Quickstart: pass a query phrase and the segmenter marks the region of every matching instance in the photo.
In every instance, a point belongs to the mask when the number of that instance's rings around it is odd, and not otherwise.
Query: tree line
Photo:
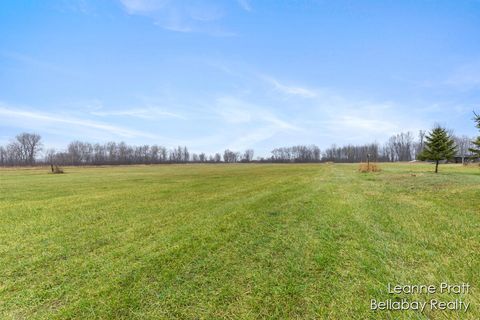
[[[262,162],[299,163],[328,161],[349,163],[360,162],[368,160],[382,162],[410,161],[416,159],[438,161],[451,158],[456,156],[463,162],[467,159],[480,158],[480,136],[474,139],[466,136],[456,136],[450,131],[435,125],[428,135],[426,131],[420,130],[416,138],[412,132],[403,132],[392,136],[382,145],[375,143],[339,146],[333,145],[322,152],[316,145],[300,145],[272,149],[270,157],[258,157],[254,160],[254,150],[250,149],[240,152],[227,149],[221,154],[191,153],[185,145],[169,149],[159,145],[130,145],[123,142],[92,143],[88,142],[76,141],[70,142],[65,150],[59,151],[52,149],[43,150],[41,135],[34,133],[23,133],[19,134],[5,146],[0,146],[0,166],[16,166],[40,164],[71,165],[101,165],[134,164],[187,163],[213,163]],[[441,143],[446,144],[449,151],[440,156],[434,156],[431,149],[432,139],[443,139]],[[480,129],[480,116],[475,114],[476,127]]]

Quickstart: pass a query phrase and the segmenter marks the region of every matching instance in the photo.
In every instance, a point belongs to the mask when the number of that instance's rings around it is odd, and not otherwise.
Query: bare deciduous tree
[[[7,163],[7,154],[6,149],[2,146],[0,146],[0,164],[1,166],[5,166]]]
[[[419,140],[416,145],[416,157],[422,153],[424,149],[424,143],[426,132],[425,130],[420,130],[419,133],[418,138]]]
[[[244,162],[251,162],[253,159],[254,154],[254,150],[252,149],[248,149],[244,152],[242,160]]]
[[[34,165],[36,158],[41,150],[42,146],[41,140],[41,136],[37,134],[33,133],[21,133],[15,137],[15,140],[10,143],[7,147],[7,156],[9,161],[14,165],[20,164],[29,165]]]
[[[338,147],[334,145],[324,151],[324,155],[323,159],[324,161],[345,162],[349,163],[367,161],[367,155],[370,154],[370,159],[376,162],[379,158],[379,149],[378,144],[374,143],[372,144],[368,144],[356,146],[354,145],[349,145]]]
[[[392,159],[392,161],[410,161],[413,159],[414,147],[414,143],[413,134],[410,132],[402,133],[393,136],[388,140],[387,144],[390,156]]]
[[[473,147],[472,146],[472,142],[470,137],[464,135],[459,137],[457,136],[453,136],[454,141],[457,148],[457,154],[462,160],[462,164],[465,164],[465,158],[468,154],[469,148]]]
[[[317,162],[321,160],[321,153],[319,148],[314,145],[308,146],[300,145],[290,147],[276,148],[271,151],[272,155],[272,161],[277,162]]]
[[[226,149],[223,156],[224,162],[229,163],[234,163],[238,162],[240,158],[240,154],[239,152],[235,152],[228,149]]]
[[[209,156],[204,153],[190,154],[186,146],[181,146],[168,150],[164,146],[155,145],[151,146],[147,145],[136,146],[129,145],[124,142],[108,142],[104,144],[76,141],[72,141],[64,151],[47,150],[43,161],[49,164],[53,163],[59,165],[74,165],[91,164],[95,165],[114,164],[148,164],[165,163],[208,162],[218,163],[222,161],[222,155],[218,153]],[[420,130],[418,142],[414,140],[410,132],[397,134],[389,139],[387,143],[380,148],[377,143],[358,145],[347,145],[339,147],[333,145],[322,153],[316,145],[298,145],[290,147],[275,148],[271,153],[271,157],[262,157],[256,161],[265,162],[315,162],[324,161],[347,162],[356,162],[367,161],[367,155],[370,155],[370,161],[408,161],[414,159],[423,148],[425,132]],[[39,135],[24,133],[17,136],[11,143],[4,147],[0,147],[0,165],[6,166],[11,165],[26,165],[33,164],[41,149],[41,140]],[[223,160],[228,163],[243,162],[253,162],[254,149],[248,149],[241,153],[226,149],[223,154]],[[464,157],[468,156],[469,139],[464,136],[456,139],[460,156]]]

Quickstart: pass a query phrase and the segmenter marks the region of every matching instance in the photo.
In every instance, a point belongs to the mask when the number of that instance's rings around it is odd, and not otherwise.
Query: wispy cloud
[[[82,74],[78,71],[63,67],[51,62],[36,58],[36,57],[22,53],[10,51],[0,51],[0,57],[3,57],[7,59],[12,60],[25,65],[38,69],[42,69],[42,70],[61,74],[69,76],[78,76]]]
[[[452,89],[459,92],[480,89],[480,60],[472,62],[457,66],[453,68],[445,74],[437,74],[431,75],[431,78],[415,81],[399,77],[396,78],[406,83],[415,85],[415,86],[423,89],[427,87],[430,91],[434,89],[447,93],[451,93]]]
[[[416,132],[420,129],[424,129],[428,128],[429,124],[424,122],[425,116],[421,111],[404,112],[409,107],[392,102],[367,101],[350,97],[342,97],[337,95],[330,99],[323,101],[319,99],[316,103],[316,112],[308,114],[302,115],[302,119],[305,119],[306,126],[314,130],[319,134],[329,138],[330,143],[336,143],[340,144],[351,143],[361,143],[377,141],[382,142],[389,138],[393,134],[409,131]]]
[[[382,134],[386,134],[386,137],[395,133],[399,130],[401,130],[398,125],[387,119],[374,119],[365,117],[357,116],[353,116],[343,115],[332,119],[326,123],[331,131],[343,131],[356,132],[357,135],[361,135],[362,133],[366,132],[370,135],[374,132]]]
[[[121,116],[134,117],[147,120],[152,120],[162,118],[171,118],[186,119],[183,115],[163,110],[159,108],[151,107],[146,108],[140,108],[117,110],[99,110],[91,111],[90,114],[97,116],[105,117],[110,116]]]
[[[234,141],[243,145],[247,141],[256,142],[265,140],[285,131],[289,133],[283,136],[293,143],[317,143],[321,145],[333,143],[351,143],[376,141],[383,141],[393,134],[404,131],[415,131],[428,128],[429,124],[424,122],[425,114],[421,110],[405,113],[404,110],[417,109],[390,101],[370,100],[331,88],[321,88],[294,84],[292,81],[284,82],[270,75],[256,71],[248,72],[241,72],[230,66],[224,73],[234,76],[252,90],[243,91],[248,98],[244,100],[227,96],[217,100],[218,112],[226,122],[246,126],[257,121],[263,122],[263,126],[259,124],[254,125],[252,129]],[[266,95],[253,88],[261,88],[261,82],[266,83],[274,90],[288,96],[287,100],[283,99],[281,95]],[[250,103],[246,101],[262,101],[268,106],[275,106],[275,108],[258,107],[261,103]],[[277,110],[281,110],[283,116],[279,118]]]
[[[237,0],[238,3],[244,10],[248,11],[252,11],[252,8],[249,0]]]
[[[470,63],[471,64],[464,65],[455,69],[445,82],[446,85],[451,86],[458,89],[467,91],[468,90],[476,89],[480,88],[480,62]]]
[[[316,92],[310,89],[298,86],[293,86],[284,84],[279,81],[271,76],[262,75],[259,77],[271,85],[278,91],[284,94],[298,96],[305,98],[313,98],[317,96]]]
[[[63,0],[55,6],[62,12],[68,11],[77,12],[86,15],[95,15],[95,9],[93,5],[88,1],[90,0]]]
[[[227,127],[232,125],[236,135],[226,144],[227,147],[238,150],[246,148],[253,147],[258,143],[269,139],[282,132],[303,131],[299,127],[281,118],[266,107],[250,103],[236,97],[228,96],[224,96],[217,99],[216,107],[213,111],[227,123]]]
[[[297,126],[309,129],[304,132],[310,132],[315,136],[326,136],[335,137],[336,142],[383,140],[396,133],[403,131],[416,131],[429,125],[423,122],[424,116],[420,111],[407,114],[399,111],[409,110],[408,106],[400,105],[390,101],[372,101],[346,94],[330,88],[312,88],[295,85],[288,85],[269,75],[260,74],[259,78],[269,84],[276,90],[291,97],[288,104],[298,106],[304,106],[300,109],[296,107],[294,113],[297,119]],[[295,103],[290,102],[294,99]]]
[[[93,129],[108,133],[118,137],[132,138],[139,137],[155,139],[159,137],[148,133],[121,127],[101,122],[65,116],[61,116],[27,110],[20,110],[17,108],[13,108],[4,104],[0,104],[0,113],[2,120],[7,121],[14,119],[25,122],[29,120],[34,120],[28,124],[37,126],[53,124],[61,124],[66,132],[71,129],[72,126],[77,127]],[[36,128],[28,128],[32,130]]]
[[[154,12],[163,8],[171,1],[168,0],[120,0],[120,1],[128,13],[133,14],[148,14]]]
[[[252,148],[254,146],[258,143],[272,138],[277,135],[280,131],[276,128],[271,126],[262,127],[256,128],[247,132],[240,136],[235,138],[227,144],[227,147],[233,150],[243,150],[248,148]]]
[[[216,109],[219,115],[221,115],[224,120],[231,123],[263,122],[272,125],[281,130],[300,130],[298,127],[286,121],[281,119],[271,111],[266,108],[242,100],[231,96],[226,96],[217,99],[217,107]]]
[[[225,11],[221,3],[212,1],[198,1],[148,0],[119,0],[126,12],[131,15],[141,15],[153,19],[155,24],[167,30],[186,33],[194,32],[199,33],[204,33],[215,36],[232,36],[235,34],[221,28],[216,22],[222,19],[225,15]]]

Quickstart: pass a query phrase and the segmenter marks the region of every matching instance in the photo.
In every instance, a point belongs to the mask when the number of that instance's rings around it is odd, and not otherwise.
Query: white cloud
[[[244,134],[234,139],[228,143],[228,148],[234,150],[242,150],[250,148],[256,144],[263,141],[267,140],[273,137],[280,132],[277,128],[269,126],[257,128],[253,130],[245,132]]]
[[[30,119],[29,126],[41,126],[57,124],[61,124],[66,133],[67,131],[72,130],[72,126],[76,127],[93,129],[120,137],[133,138],[137,137],[150,138],[158,138],[157,136],[143,132],[129,129],[100,122],[93,121],[86,119],[82,119],[65,116],[59,116],[46,113],[42,113],[34,111],[20,110],[0,103],[0,111],[1,119],[8,121],[16,120],[25,124]],[[35,128],[27,128],[30,129],[35,130]]]
[[[258,143],[271,138],[280,133],[302,131],[299,127],[281,118],[266,107],[253,104],[232,96],[225,96],[217,99],[216,107],[213,111],[232,127],[234,135],[227,143],[227,147],[236,150],[253,147]]]
[[[82,74],[81,72],[59,66],[57,64],[42,60],[32,56],[25,54],[17,52],[7,51],[0,51],[0,56],[20,63],[38,69],[44,70],[46,72],[51,72],[61,74],[68,76],[81,76]]]
[[[318,134],[328,137],[328,143],[344,144],[349,143],[384,142],[392,135],[397,133],[411,131],[415,133],[419,130],[429,127],[423,120],[426,116],[420,111],[414,111],[408,112],[409,108],[392,102],[385,102],[381,103],[352,98],[336,96],[326,102],[318,99],[315,113],[302,115],[302,119],[315,119],[313,120],[306,120],[307,126],[314,130],[318,130]]]
[[[460,91],[468,91],[480,88],[480,61],[479,60],[457,66],[445,74],[438,73],[432,76],[431,78],[418,81],[409,80],[398,77],[398,79],[421,88],[427,88],[431,91],[433,89],[441,90],[443,92],[451,92],[452,89]],[[447,89],[450,91],[445,91]]]
[[[404,131],[416,132],[420,129],[428,128],[430,124],[424,122],[426,112],[412,106],[406,106],[390,101],[369,100],[358,96],[329,88],[315,88],[286,84],[271,76],[256,72],[241,72],[237,74],[230,66],[225,72],[229,75],[233,75],[242,81],[249,90],[239,87],[237,95],[224,96],[216,100],[217,112],[226,121],[234,125],[252,128],[232,140],[233,145],[248,146],[247,142],[256,143],[272,138],[272,147],[279,145],[291,143],[313,143],[324,147],[332,143],[344,144],[349,143],[362,143],[376,141],[382,142],[386,140],[392,135]],[[267,83],[275,90],[288,96],[287,101],[278,95],[266,95],[256,88],[261,88],[258,81]],[[246,100],[237,98],[247,96]]]
[[[260,77],[271,85],[277,90],[282,93],[289,95],[299,96],[305,98],[313,98],[317,96],[317,93],[312,90],[303,87],[295,86],[291,86],[280,83],[278,80],[270,76],[261,75]]]
[[[133,14],[148,14],[156,11],[161,9],[171,1],[168,0],[120,0],[120,1],[128,13]]]
[[[243,9],[246,11],[252,11],[252,8],[249,0],[237,0],[238,3],[241,7]]]
[[[329,129],[336,131],[338,130],[343,131],[345,130],[357,132],[357,134],[361,134],[364,132],[370,134],[375,132],[376,133],[386,134],[386,137],[395,133],[400,129],[397,125],[390,120],[384,119],[379,119],[356,116],[343,115],[335,118],[328,122]]]
[[[101,117],[112,116],[122,116],[135,117],[143,119],[150,120],[161,118],[172,118],[185,119],[185,117],[179,114],[163,110],[164,109],[152,107],[146,108],[140,108],[117,110],[102,110],[104,109],[92,111],[89,113],[96,116],[103,116]]]
[[[233,36],[234,33],[223,30],[216,22],[222,19],[225,15],[224,9],[220,2],[208,0],[204,1],[189,0],[185,1],[161,0],[119,0],[126,12],[131,15],[141,15],[153,19],[154,24],[171,31],[187,33],[194,32],[199,33],[203,33],[215,36]]]
[[[217,113],[222,116],[225,121],[232,123],[261,122],[269,124],[281,130],[299,130],[299,128],[278,117],[265,107],[263,107],[253,104],[247,102],[234,97],[227,96],[217,99]]]
[[[447,80],[445,82],[446,85],[462,90],[469,90],[476,89],[480,88],[480,62],[475,62],[477,63],[473,63],[466,65],[462,66],[454,70]]]

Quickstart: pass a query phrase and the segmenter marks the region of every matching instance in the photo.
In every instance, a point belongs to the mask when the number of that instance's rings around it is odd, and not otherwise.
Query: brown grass
[[[380,167],[376,164],[372,163],[369,164],[365,163],[361,163],[358,170],[362,173],[373,172],[377,172],[381,171]]]
[[[480,162],[465,162],[463,165],[466,167],[476,167],[480,166]]]

